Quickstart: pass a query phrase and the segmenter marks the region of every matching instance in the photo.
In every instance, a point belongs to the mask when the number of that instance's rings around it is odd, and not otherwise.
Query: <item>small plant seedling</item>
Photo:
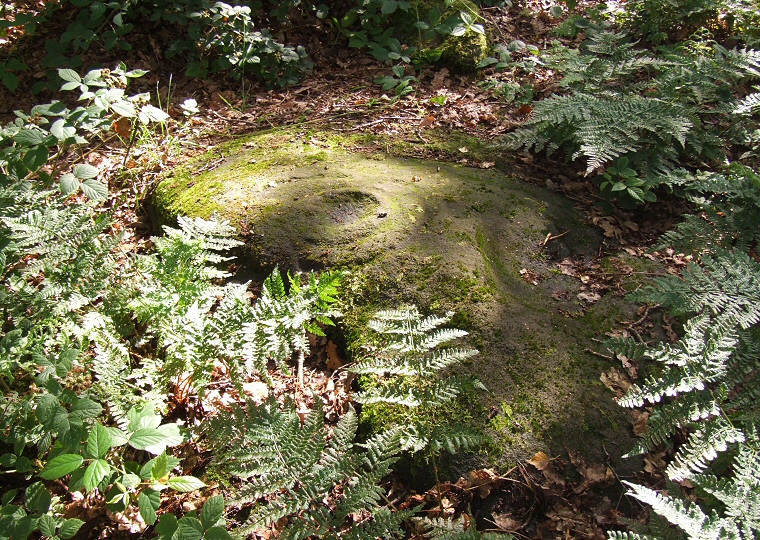
[[[629,167],[629,160],[627,156],[622,156],[616,161],[615,165],[608,167],[606,171],[601,175],[603,179],[600,188],[603,192],[608,189],[612,193],[621,192],[629,196],[639,202],[653,202],[657,199],[655,195],[652,191],[641,188],[647,183],[644,179],[640,178],[635,170]]]

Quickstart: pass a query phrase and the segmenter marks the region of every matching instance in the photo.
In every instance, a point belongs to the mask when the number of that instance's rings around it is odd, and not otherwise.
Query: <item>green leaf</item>
[[[72,423],[81,423],[85,419],[98,417],[103,412],[103,407],[98,403],[88,398],[81,398],[73,405],[69,416]]]
[[[156,531],[160,536],[162,540],[173,540],[173,537],[178,528],[178,522],[177,517],[170,513],[167,513],[162,515],[157,526],[155,527]]]
[[[205,531],[204,540],[234,540],[230,534],[224,527],[220,526],[215,526],[210,528]]]
[[[476,65],[476,69],[481,69],[497,63],[498,63],[498,59],[494,57],[486,57],[479,61]]]
[[[204,530],[200,521],[195,518],[189,517],[184,517],[178,520],[176,534],[179,540],[200,540],[203,536]]]
[[[91,458],[103,458],[111,447],[112,443],[112,439],[109,429],[100,424],[96,424],[88,436],[87,447],[87,455]]]
[[[179,424],[173,423],[160,425],[156,430],[164,436],[164,444],[169,447],[173,447],[183,443],[185,439],[181,434]],[[165,448],[154,452],[158,454],[163,452]],[[152,451],[149,447],[147,450]]]
[[[76,128],[66,124],[66,119],[59,119],[51,125],[50,132],[57,138],[59,142],[64,142],[76,135]]]
[[[83,484],[86,490],[90,491],[94,490],[109,473],[111,469],[107,461],[101,459],[97,459],[90,463],[84,473],[83,480]]]
[[[105,200],[108,195],[108,187],[99,180],[92,178],[82,181],[81,186],[82,192],[89,198],[95,201]]]
[[[118,428],[114,427],[108,427],[109,434],[112,440],[111,445],[113,448],[117,447],[122,446],[128,443],[128,437],[123,431]]]
[[[121,482],[125,487],[130,488],[134,488],[141,483],[141,478],[137,475],[133,473],[127,473],[121,477]]]
[[[81,83],[82,79],[76,71],[69,69],[58,69],[58,74],[61,79],[67,82],[72,82]]]
[[[152,122],[162,123],[169,119],[169,115],[165,112],[151,105],[144,105],[140,110],[138,115],[141,122],[145,124]]]
[[[62,175],[60,179],[60,190],[63,195],[70,195],[78,192],[81,185],[79,181],[72,173],[67,173]]]
[[[139,428],[130,435],[129,440],[129,445],[138,450],[146,450],[150,447],[154,448],[163,445],[165,449],[165,441],[166,437],[155,428]],[[153,452],[157,454],[162,452]]]
[[[32,464],[28,457],[23,456],[19,456],[15,465],[15,470],[20,473],[28,472],[32,470]]]
[[[140,514],[147,524],[152,525],[156,523],[157,517],[156,512],[160,506],[160,493],[151,489],[145,489],[139,494],[138,501],[138,505]]]
[[[61,86],[60,90],[63,91],[69,91],[84,87],[83,86],[83,85],[79,83],[73,82],[66,82]]]
[[[52,499],[51,495],[42,482],[37,481],[28,486],[25,492],[25,502],[26,506],[29,510],[40,514],[44,514],[48,512]]]
[[[191,492],[202,488],[207,485],[199,479],[192,476],[180,476],[171,478],[167,481],[170,487],[180,492]]]
[[[128,78],[138,78],[143,76],[148,73],[148,71],[140,69],[134,69],[124,74]]]
[[[13,137],[14,142],[24,146],[35,146],[43,143],[45,139],[45,134],[41,131],[37,129],[26,129],[26,128],[18,131]]]
[[[136,116],[135,106],[130,102],[122,100],[111,103],[110,106],[111,110],[116,113],[123,117],[132,118]]]
[[[49,422],[53,417],[58,407],[58,398],[51,394],[44,394],[38,398],[35,414],[38,420],[43,424]]]
[[[151,469],[151,478],[155,481],[162,479],[168,472],[168,460],[165,452],[164,452],[155,459],[153,466]]]
[[[129,431],[135,431],[141,428],[157,428],[161,422],[161,416],[155,412],[155,409],[151,406],[147,404],[143,404],[134,407],[128,411],[127,416],[129,421],[128,428]]]
[[[49,157],[49,151],[47,147],[43,145],[40,145],[29,150],[24,157],[24,164],[31,170],[35,170],[45,165]]]
[[[73,167],[72,173],[79,179],[82,180],[94,178],[98,176],[99,172],[97,168],[91,165],[87,164],[78,164]]]
[[[122,512],[129,506],[130,500],[130,494],[117,483],[106,493],[106,500],[107,508],[113,512]]]
[[[224,517],[224,498],[219,494],[208,499],[201,510],[200,517],[201,522],[203,525],[204,529],[209,529],[217,524]]]
[[[9,89],[11,93],[15,93],[18,88],[20,82],[18,76],[8,71],[2,72],[2,81],[3,85]]]
[[[166,465],[167,472],[171,471],[181,463],[181,460],[173,456],[165,454],[165,452],[159,456],[148,461],[140,468],[139,473],[140,477],[147,480],[152,478],[152,470],[155,465],[157,460],[161,458],[161,456],[165,456],[167,463],[167,467]]]
[[[72,472],[82,465],[83,461],[83,457],[76,454],[62,454],[50,460],[39,474],[40,477],[46,480],[54,480],[62,477]]]
[[[397,0],[382,0],[381,13],[384,15],[389,15],[393,13],[397,10],[399,3]]]
[[[48,537],[52,537],[56,535],[56,531],[57,525],[55,519],[51,516],[47,514],[43,514],[38,521],[38,526],[40,531],[43,535]]]
[[[76,535],[79,530],[85,522],[75,518],[70,519],[66,519],[59,529],[58,534],[59,538],[63,540],[67,540],[71,538]]]

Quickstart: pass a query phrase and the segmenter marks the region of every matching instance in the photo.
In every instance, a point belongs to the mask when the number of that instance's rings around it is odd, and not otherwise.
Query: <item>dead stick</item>
[[[569,230],[555,236],[553,236],[551,232],[547,234],[547,235],[543,241],[539,244],[540,247],[544,247],[548,242],[559,238],[569,233],[570,231]]]
[[[592,355],[600,357],[611,361],[615,359],[611,356],[603,354],[592,350],[588,348],[584,348],[585,352],[592,354]]]

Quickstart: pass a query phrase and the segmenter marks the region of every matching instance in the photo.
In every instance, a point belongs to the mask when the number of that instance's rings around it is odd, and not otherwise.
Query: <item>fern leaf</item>
[[[737,104],[734,110],[734,114],[742,114],[753,113],[760,110],[760,92],[756,92],[748,95]]]
[[[708,393],[697,393],[669,403],[655,409],[649,417],[646,431],[642,437],[625,456],[630,456],[643,454],[666,442],[677,429],[686,427],[689,423],[712,418],[722,414],[722,410],[718,402]]]
[[[744,433],[730,424],[724,418],[719,418],[713,421],[702,424],[690,434],[688,442],[679,449],[673,461],[668,465],[666,472],[669,478],[674,481],[680,481],[691,476],[695,473],[700,473],[705,470],[709,463],[717,457],[719,452],[725,452],[730,444],[745,441]]]
[[[672,366],[659,378],[649,377],[643,385],[634,385],[628,393],[619,400],[620,405],[627,407],[638,407],[647,402],[657,403],[667,396],[674,396],[705,388],[706,383],[718,380],[726,373],[728,361],[737,342],[735,336],[713,336],[709,334],[712,321],[707,315],[690,319],[686,326],[686,334],[678,343],[662,345],[648,353],[651,358],[665,364]]]
[[[710,515],[706,514],[694,503],[685,503],[679,499],[664,496],[646,487],[625,482],[633,491],[628,493],[643,502],[652,506],[653,510],[673,524],[679,527],[691,538],[697,540],[741,540],[741,535],[735,524],[728,520],[722,519],[715,513]]]

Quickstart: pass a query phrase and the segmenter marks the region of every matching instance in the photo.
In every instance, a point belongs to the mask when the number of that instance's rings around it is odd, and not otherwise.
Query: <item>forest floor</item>
[[[146,133],[131,146],[115,132],[108,140],[88,151],[87,161],[101,170],[111,185],[109,204],[116,220],[115,228],[124,229],[126,251],[148,249],[153,229],[145,211],[144,198],[164,176],[182,163],[237,136],[283,126],[297,126],[425,141],[429,132],[462,132],[483,141],[494,141],[521,123],[531,111],[530,104],[503,100],[495,89],[513,74],[484,71],[469,76],[451,74],[446,68],[427,67],[417,74],[414,92],[396,100],[387,96],[373,80],[390,72],[389,67],[343,43],[332,45],[325,29],[312,34],[308,48],[315,67],[300,85],[280,90],[264,90],[248,80],[233,82],[220,77],[201,80],[185,78],[180,67],[166,62],[161,51],[140,47],[99,62],[108,64],[123,60],[130,69],[149,69],[148,75],[135,81],[128,91],[159,94],[161,106],[173,116],[166,128]],[[607,462],[590,462],[582,455],[549,456],[541,452],[508,471],[481,469],[419,495],[401,487],[394,488],[401,506],[424,504],[431,514],[460,515],[467,510],[478,516],[487,516],[481,526],[496,531],[510,531],[520,538],[606,538],[605,530],[620,528],[625,517],[640,517],[644,509],[624,497],[620,478]],[[638,211],[600,205],[597,186],[583,174],[582,165],[525,153],[505,156],[511,177],[547,188],[569,198],[592,227],[598,227],[604,239],[597,260],[622,249],[633,257],[654,259],[668,271],[676,272],[689,261],[678,254],[650,252],[651,243],[677,222],[684,209],[681,201],[665,199]],[[517,9],[485,8],[483,14],[495,41],[506,43],[518,39],[543,49],[553,38],[552,27],[558,23],[540,1],[532,1]],[[0,117],[7,122],[15,109],[25,110],[50,98],[24,92],[43,74],[32,70],[23,74],[20,89],[15,95],[0,90]],[[672,335],[667,322],[651,310],[641,310],[636,319],[620,326],[619,333],[653,339]],[[622,296],[629,273],[600,271],[584,273],[596,290]],[[29,65],[44,55],[42,35],[33,40],[18,36],[1,45],[23,55]],[[611,399],[635,379],[636,366],[623,365],[605,376]],[[646,456],[644,470],[634,476],[637,482],[652,485],[663,480],[663,454]],[[540,69],[530,76],[535,98],[551,95],[557,88],[555,74]],[[496,166],[493,162],[475,160],[464,150],[455,160],[459,163],[485,169]],[[190,97],[198,101],[199,114],[185,119],[178,105]],[[407,146],[409,157],[437,158],[425,144]],[[636,434],[646,418],[632,418],[631,430]],[[322,343],[322,355],[331,355],[329,343]],[[280,381],[285,390],[293,381]],[[593,354],[607,355],[600,349]]]

